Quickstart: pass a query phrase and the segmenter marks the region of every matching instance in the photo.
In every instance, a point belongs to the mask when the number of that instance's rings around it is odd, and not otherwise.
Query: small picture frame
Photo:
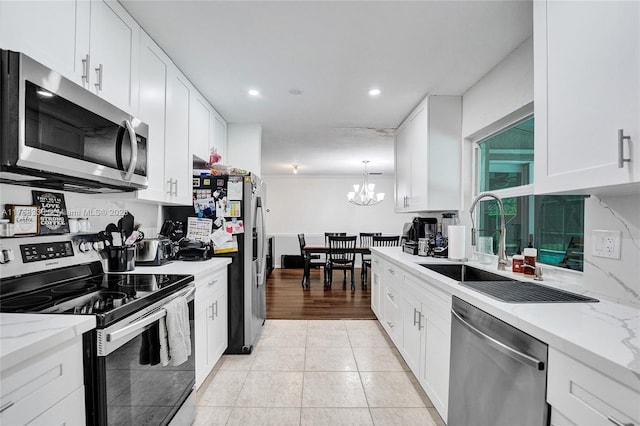
[[[7,205],[6,208],[10,222],[14,224],[15,235],[20,235],[37,234],[39,229],[38,210],[37,206],[15,205]]]

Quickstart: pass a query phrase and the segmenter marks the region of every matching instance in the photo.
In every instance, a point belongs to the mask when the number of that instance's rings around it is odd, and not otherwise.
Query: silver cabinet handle
[[[82,58],[82,74],[81,78],[84,83],[89,84],[89,77],[90,61],[89,63],[90,57],[88,53],[83,60]]]
[[[416,308],[414,308],[413,325],[419,325],[419,316],[417,320],[416,318],[418,312]]]
[[[213,285],[219,281],[217,280],[213,280],[209,282],[208,285]]]
[[[4,412],[5,411],[14,405],[14,402],[10,401],[9,402],[5,404],[1,407],[0,408],[0,413]]]
[[[173,193],[173,194],[176,198],[178,195],[178,180],[177,178],[174,180],[175,190]]]
[[[215,310],[215,317],[218,317],[219,316],[218,309],[218,301],[216,301],[214,302]]]
[[[213,304],[210,305],[211,311],[211,315],[208,317],[212,320],[216,319],[215,318],[214,316],[215,316]]]
[[[125,120],[125,125],[129,134],[131,150],[130,164],[124,177],[125,181],[130,181],[132,177],[136,167],[138,158],[138,151],[137,140],[135,132],[131,123],[129,120]]]
[[[387,268],[387,269],[389,273],[394,274],[395,272],[393,268]]]
[[[420,312],[422,311],[418,311],[418,330],[420,331],[425,327],[422,324],[422,318],[424,315]]]
[[[617,426],[634,426],[634,424],[632,423],[624,423],[618,420],[612,416],[608,416],[607,418],[609,421]]]
[[[103,64],[99,64],[99,68],[95,68],[95,70],[97,74],[98,82],[94,84],[96,88],[100,91],[104,90],[103,89],[102,85],[103,69]]]
[[[171,196],[172,194],[173,183],[173,179],[171,177],[168,181],[167,179],[168,189],[166,192],[168,196]]]
[[[618,129],[618,168],[623,168],[625,162],[631,162],[631,158],[624,158],[624,140],[631,141],[631,137],[627,135],[625,137],[623,129]]]
[[[452,310],[451,313],[457,320],[471,332],[479,338],[489,344],[494,348],[499,351],[515,360],[527,365],[531,366],[541,371],[545,369],[545,363],[535,358],[521,352],[487,335],[470,324],[459,316],[456,312]]]
[[[390,328],[394,328],[395,327],[394,324],[389,321],[387,321],[387,323]]]
[[[392,293],[388,292],[387,291],[387,296],[393,301],[395,301],[394,296]]]

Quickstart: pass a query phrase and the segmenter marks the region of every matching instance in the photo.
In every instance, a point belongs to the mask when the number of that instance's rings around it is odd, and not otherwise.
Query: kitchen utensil
[[[130,214],[132,213],[127,212],[121,219],[120,226],[121,224],[120,229],[124,234],[125,239],[129,237],[132,233],[134,229],[134,216]]]

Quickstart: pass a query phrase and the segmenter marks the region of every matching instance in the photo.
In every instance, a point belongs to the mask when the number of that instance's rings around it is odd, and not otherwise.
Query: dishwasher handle
[[[521,352],[503,343],[479,330],[459,316],[454,310],[451,310],[452,315],[464,326],[477,337],[489,344],[496,349],[506,355],[522,363],[533,367],[541,371],[545,369],[545,363],[535,358]]]

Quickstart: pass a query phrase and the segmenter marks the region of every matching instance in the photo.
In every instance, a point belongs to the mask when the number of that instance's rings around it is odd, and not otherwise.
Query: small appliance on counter
[[[136,242],[136,251],[135,264],[143,266],[157,266],[165,264],[173,259],[173,250],[171,241],[167,238],[155,238],[151,239],[146,239]]]
[[[191,261],[196,261],[207,260],[212,256],[213,252],[211,245],[202,241],[183,238],[178,245],[179,246],[175,257],[180,260]]]
[[[403,238],[405,241],[403,245],[403,251],[410,254],[415,255],[419,255],[419,243],[421,239],[426,241],[429,249],[426,255],[431,255],[432,253],[431,249],[435,246],[436,231],[438,222],[436,218],[414,217],[411,223],[406,224],[403,230]]]

